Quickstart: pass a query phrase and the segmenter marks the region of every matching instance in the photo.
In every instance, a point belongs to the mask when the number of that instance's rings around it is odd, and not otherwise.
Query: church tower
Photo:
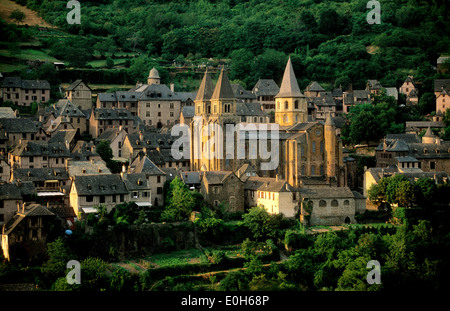
[[[195,100],[194,98],[195,110],[195,115],[198,116],[203,116],[201,115],[208,116],[211,112],[211,98],[213,94],[214,90],[214,86],[211,79],[209,72],[206,70],[198,91]]]
[[[326,174],[327,178],[332,178],[337,176],[337,169],[336,169],[338,161],[339,151],[335,150],[340,146],[337,144],[336,129],[335,124],[330,114],[329,113],[324,126],[325,151],[326,169]]]
[[[279,93],[275,97],[276,101],[275,118],[275,122],[283,126],[291,126],[299,122],[307,122],[307,104],[306,97],[301,93],[292,65],[291,58],[288,59]]]
[[[158,70],[154,67],[150,70],[147,80],[147,84],[149,85],[154,84],[160,84],[160,78]]]

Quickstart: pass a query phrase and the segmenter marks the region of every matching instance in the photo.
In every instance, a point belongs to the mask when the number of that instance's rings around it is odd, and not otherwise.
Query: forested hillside
[[[66,20],[68,11],[67,1],[37,0],[15,0],[39,13],[46,21],[74,36],[49,36],[43,39],[54,57],[66,59],[75,54],[76,65],[81,66],[91,59],[93,54],[122,53],[136,53],[140,56],[132,60],[128,69],[129,79],[144,79],[149,66],[158,61],[166,61],[183,63],[187,61],[194,63],[200,59],[219,58],[231,59],[231,78],[242,82],[250,89],[259,78],[273,78],[279,83],[288,54],[292,57],[297,76],[302,89],[313,79],[330,87],[342,85],[345,89],[351,82],[355,88],[362,88],[367,79],[379,79],[383,85],[394,86],[404,79],[407,73],[414,73],[418,80],[424,80],[424,87],[429,88],[436,60],[442,54],[450,54],[449,25],[448,14],[449,2],[444,0],[381,0],[381,24],[367,24],[366,17],[370,9],[366,8],[368,0],[344,1],[297,0],[178,0],[174,1],[156,0],[115,0],[81,1],[81,24],[69,25]]]

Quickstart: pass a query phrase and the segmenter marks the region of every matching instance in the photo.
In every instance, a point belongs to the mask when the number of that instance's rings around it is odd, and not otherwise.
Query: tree
[[[13,10],[9,16],[9,18],[13,20],[17,23],[20,23],[24,21],[26,16],[21,10],[17,9]]]
[[[271,238],[275,237],[277,228],[277,215],[270,215],[264,207],[259,206],[257,207],[252,207],[248,212],[242,216],[244,226],[248,227],[256,240]]]
[[[426,207],[431,204],[435,201],[435,195],[437,191],[437,186],[433,180],[429,178],[421,178],[416,181],[415,182],[413,186],[414,196],[415,199],[417,204],[423,207]]]
[[[114,67],[114,62],[112,58],[110,57],[109,56],[106,60],[106,67],[110,69]]]
[[[179,177],[176,177],[170,184],[167,194],[166,199],[166,207],[161,215],[161,219],[165,221],[180,221],[186,218],[189,218],[192,211],[198,206],[199,202],[198,203],[199,197],[194,196],[193,192],[189,189]]]
[[[96,151],[100,156],[105,163],[109,170],[113,173],[119,173],[121,169],[119,162],[114,161],[113,158],[113,152],[110,146],[110,142],[105,140],[103,140],[96,146]]]
[[[436,97],[434,93],[424,93],[420,98],[419,102],[418,103],[418,108],[421,115],[425,115],[430,113],[435,110],[436,106]]]
[[[53,242],[48,243],[47,250],[48,260],[43,264],[41,268],[41,272],[53,283],[58,277],[64,276],[66,269],[66,265],[69,260],[75,259],[73,254],[71,253],[64,240],[60,237]]]

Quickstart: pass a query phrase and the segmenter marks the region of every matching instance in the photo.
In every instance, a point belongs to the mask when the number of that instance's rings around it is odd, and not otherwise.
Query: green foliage
[[[26,16],[24,15],[26,14],[21,11],[22,10],[16,9],[10,13],[9,18],[14,20],[17,23],[23,22]]]
[[[250,209],[247,213],[242,216],[243,220],[243,225],[249,228],[253,235],[256,240],[259,240],[276,237],[278,225],[280,221],[280,215],[270,215],[264,207],[258,206]]]
[[[192,211],[195,210],[199,211],[201,208],[203,203],[203,199],[200,193],[190,190],[179,177],[176,177],[170,184],[166,197],[166,207],[161,216],[161,220],[171,222],[176,221],[180,221],[189,218]]]

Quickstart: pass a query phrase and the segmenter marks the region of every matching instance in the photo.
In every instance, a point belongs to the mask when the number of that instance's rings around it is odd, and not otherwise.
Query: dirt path
[[[14,23],[9,17],[12,11],[18,9],[26,15],[25,20],[19,25],[24,25],[28,24],[30,26],[34,26],[36,25],[44,27],[53,28],[57,28],[51,25],[43,20],[36,12],[31,10],[24,6],[22,6],[10,0],[0,0],[0,17],[9,22]]]

